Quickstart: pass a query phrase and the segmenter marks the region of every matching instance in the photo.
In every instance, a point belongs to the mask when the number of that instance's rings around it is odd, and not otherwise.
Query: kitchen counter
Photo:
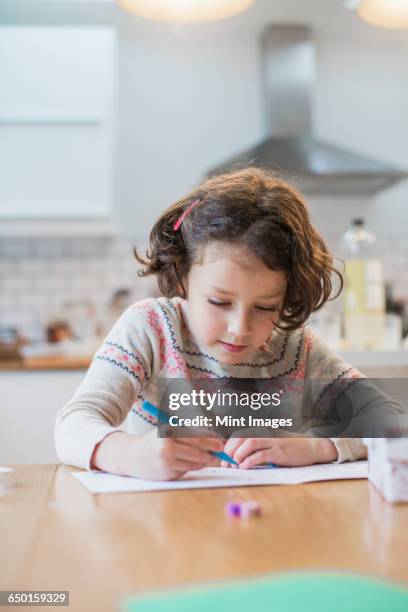
[[[69,357],[61,355],[62,356],[56,356],[44,357],[46,356],[28,358],[20,360],[4,360],[0,361],[0,371],[17,371],[22,370],[26,371],[45,370],[83,370],[88,368],[91,361],[90,357]]]
[[[20,360],[0,360],[0,371],[37,370],[86,370],[89,366],[91,362],[91,356],[45,355],[29,357]],[[386,350],[382,351],[340,351],[339,353],[347,362],[360,369],[370,368],[387,369],[407,369],[406,375],[408,376],[408,350],[401,349],[396,351],[390,351]]]

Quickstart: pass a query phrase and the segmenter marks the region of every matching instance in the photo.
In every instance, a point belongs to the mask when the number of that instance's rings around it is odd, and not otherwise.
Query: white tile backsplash
[[[14,326],[24,330],[29,336],[37,335],[50,319],[65,316],[67,302],[87,300],[94,306],[97,318],[102,320],[106,313],[109,301],[114,291],[121,288],[131,289],[133,301],[152,295],[158,295],[155,279],[137,277],[138,265],[133,256],[133,244],[128,238],[112,239],[96,238],[29,238],[0,238],[0,326]],[[377,252],[382,255],[386,280],[392,282],[394,297],[408,301],[408,243],[400,239],[379,242]],[[335,255],[339,255],[339,237],[335,235],[326,236],[327,243]],[[327,307],[332,312],[341,312],[341,298]],[[143,246],[138,245],[140,253],[144,253]]]
[[[125,288],[130,290],[134,301],[152,295],[158,295],[155,278],[139,279],[137,275],[138,265],[132,254],[133,243],[127,239],[102,239],[98,237],[89,239],[67,238],[63,239],[41,238],[36,239],[12,238],[0,238],[0,327],[16,327],[30,337],[37,337],[51,319],[65,316],[68,303],[83,301],[88,301],[94,306],[97,320],[102,319],[106,316],[108,305],[114,291]]]

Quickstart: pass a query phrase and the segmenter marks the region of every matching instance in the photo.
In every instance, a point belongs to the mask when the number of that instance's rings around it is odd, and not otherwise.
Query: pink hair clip
[[[188,207],[180,216],[176,222],[173,227],[173,230],[177,231],[186,217],[191,211],[200,201],[199,197],[198,199],[194,200]]]

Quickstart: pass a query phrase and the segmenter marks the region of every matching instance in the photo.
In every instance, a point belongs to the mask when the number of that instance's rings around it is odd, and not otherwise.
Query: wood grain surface
[[[404,584],[408,584],[408,504],[389,505],[366,480],[311,483],[302,485],[139,493],[93,495],[70,474],[75,468],[51,465],[18,465],[14,472],[1,478],[9,481],[9,488],[0,498],[0,589],[70,590],[70,610],[101,611],[118,610],[119,601],[124,595],[269,573],[296,570],[339,570],[379,577]],[[263,517],[244,520],[230,519],[223,514],[226,501],[257,499],[262,505]]]

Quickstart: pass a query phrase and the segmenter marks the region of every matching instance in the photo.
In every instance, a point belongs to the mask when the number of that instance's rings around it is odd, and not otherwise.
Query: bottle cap
[[[357,226],[363,226],[365,222],[364,223],[364,219],[360,218],[354,218],[352,221],[352,225]]]

